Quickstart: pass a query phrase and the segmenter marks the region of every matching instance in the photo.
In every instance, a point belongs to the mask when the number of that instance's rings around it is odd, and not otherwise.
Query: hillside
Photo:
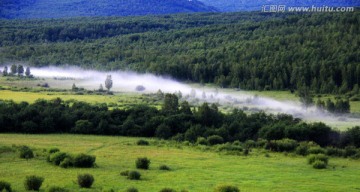
[[[253,13],[210,13],[127,18],[111,18],[56,20],[15,21],[11,20],[1,22],[0,37],[0,63],[4,63],[16,61],[28,62],[35,66],[60,65],[70,64],[88,68],[93,68],[101,70],[114,70],[119,69],[153,73],[159,75],[169,75],[179,80],[206,83],[215,83],[222,87],[228,87],[257,90],[293,90],[305,86],[309,87],[316,93],[346,93],[351,91],[355,94],[359,93],[360,75],[360,52],[358,46],[360,41],[359,30],[359,12],[354,13],[312,14],[301,14],[287,13],[275,14]]]
[[[98,0],[64,0],[60,1],[54,0],[0,0],[0,18],[14,19],[15,18],[25,19],[32,18],[60,18],[77,17],[100,16],[122,16],[137,15],[160,14],[180,13],[203,12],[211,12],[216,11],[216,9],[205,5],[197,0],[164,0],[160,1],[156,0],[108,0],[104,1]]]
[[[325,5],[334,7],[343,6],[352,6],[356,7],[360,6],[360,1],[356,0],[199,0],[207,5],[215,7],[221,11],[224,12],[248,11],[260,11],[263,5],[276,5],[297,6],[316,6],[321,7]]]

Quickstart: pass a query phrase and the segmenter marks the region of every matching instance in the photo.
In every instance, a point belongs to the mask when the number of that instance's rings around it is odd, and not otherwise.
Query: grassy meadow
[[[62,135],[33,135],[11,134],[1,134],[0,146],[27,145],[34,149],[40,154],[46,149],[57,146],[62,152],[91,154],[96,156],[97,168],[61,168],[46,162],[45,157],[38,157],[28,160],[21,159],[14,153],[0,153],[0,171],[1,179],[10,183],[15,191],[24,191],[23,180],[28,175],[37,175],[46,178],[40,190],[44,191],[51,186],[58,186],[65,187],[73,191],[100,191],[107,190],[124,191],[130,187],[136,187],[139,191],[154,192],[166,187],[170,187],[178,191],[185,189],[189,191],[204,192],[212,191],[217,184],[230,184],[238,186],[242,192],[273,191],[358,191],[360,187],[358,183],[360,171],[360,162],[356,160],[337,158],[330,158],[328,169],[318,170],[308,165],[305,157],[275,153],[269,153],[269,157],[264,156],[266,152],[256,149],[247,156],[227,155],[209,150],[204,150],[205,147],[190,146],[151,139],[150,146],[139,146],[135,144],[139,138],[104,136]],[[143,178],[139,181],[131,181],[120,175],[121,170],[135,170],[135,160],[139,157],[148,157],[151,161],[149,170],[139,170]],[[95,177],[95,182],[91,189],[80,189],[76,183],[77,174],[90,173]],[[163,164],[168,165],[172,171],[162,171],[157,168]]]

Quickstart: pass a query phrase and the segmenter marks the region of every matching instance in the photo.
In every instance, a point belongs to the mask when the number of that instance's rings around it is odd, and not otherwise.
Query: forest
[[[307,123],[290,115],[282,114],[275,115],[262,112],[247,114],[236,108],[230,113],[222,113],[215,104],[209,104],[205,103],[198,107],[192,107],[185,101],[180,103],[176,95],[172,94],[165,94],[161,109],[144,105],[136,105],[126,109],[115,109],[109,110],[106,104],[93,105],[79,101],[64,101],[59,98],[51,100],[37,100],[33,105],[25,102],[17,103],[10,101],[0,101],[0,133],[30,133],[34,134],[55,133],[63,133],[109,135],[133,136],[140,137],[156,137],[162,139],[171,139],[179,141],[197,142],[198,138],[214,136],[218,143],[264,139],[268,141],[272,140],[291,139],[299,142],[304,141],[312,141],[324,147],[329,146],[342,147],[351,146],[360,147],[360,127],[354,127],[342,132],[332,129],[323,123]]]
[[[1,28],[0,41],[1,45],[0,58],[0,63],[25,62],[33,66],[64,65],[70,64],[88,68],[106,70],[131,70],[144,73],[153,73],[159,75],[167,75],[182,81],[205,83],[214,83],[222,87],[228,87],[252,90],[294,90],[304,87],[308,88],[315,93],[325,93],[342,94],[347,93],[358,94],[360,81],[360,47],[359,25],[360,13],[357,11],[353,13],[304,14],[294,13],[278,14],[256,13],[216,13],[188,14],[124,18],[67,19],[33,20],[26,21],[16,20],[0,20]]]

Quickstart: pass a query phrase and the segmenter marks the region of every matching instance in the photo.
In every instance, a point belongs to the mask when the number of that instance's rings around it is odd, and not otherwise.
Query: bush
[[[50,148],[48,152],[51,154],[54,153],[61,151],[57,148],[51,148],[51,150]]]
[[[70,156],[66,153],[62,152],[56,152],[52,154],[51,154],[49,158],[49,161],[53,163],[55,165],[60,165],[60,163],[66,158]]]
[[[135,171],[130,171],[128,174],[127,178],[130,180],[140,180],[141,176],[141,174],[139,172]]]
[[[325,163],[326,164],[328,164],[328,157],[326,155],[322,154],[312,154],[314,155],[309,155],[308,158],[308,163],[311,164],[312,164],[316,161],[321,161]]]
[[[301,145],[299,146],[295,149],[295,153],[298,155],[300,155],[304,156],[308,155],[308,146],[306,145]]]
[[[38,191],[40,188],[44,180],[44,178],[33,175],[32,176],[28,176],[26,177],[24,185],[25,185],[25,189],[30,191],[31,190]]]
[[[73,161],[74,167],[87,168],[93,167],[96,159],[96,157],[94,156],[83,154],[79,154],[75,156]]]
[[[213,136],[209,136],[207,139],[207,140],[210,145],[214,145],[223,143],[224,141],[224,140],[221,136],[215,135],[211,135]]]
[[[70,191],[65,188],[54,186],[53,186],[49,188],[48,191],[49,192],[67,192]]]
[[[196,143],[198,145],[208,145],[208,141],[203,137],[198,137]]]
[[[128,176],[129,175],[129,171],[127,170],[125,171],[120,172],[120,175],[123,176]]]
[[[325,154],[326,152],[323,148],[319,147],[310,147],[308,151],[309,154]]]
[[[325,169],[327,165],[324,161],[316,160],[313,164],[313,168],[318,169]]]
[[[126,192],[138,192],[138,189],[134,188],[135,187],[131,187],[127,189]]]
[[[78,175],[77,179],[78,185],[82,188],[90,188],[92,185],[94,181],[94,177],[90,174],[80,174],[82,175]]]
[[[331,156],[341,157],[344,156],[345,152],[344,150],[337,148],[332,147],[328,147],[327,149],[326,147],[326,155]]]
[[[351,146],[347,146],[346,148],[345,146],[344,157],[349,157],[353,156],[357,154],[357,149],[355,147]]]
[[[247,140],[244,144],[245,147],[248,148],[252,148],[256,147],[256,142],[253,140]]]
[[[171,168],[166,165],[161,165],[159,168],[159,170],[171,170],[169,169]]]
[[[290,152],[295,150],[298,145],[298,142],[294,140],[290,139],[284,139],[280,140],[272,140],[268,142],[265,146],[265,148],[271,150],[271,151],[282,152]]]
[[[217,187],[216,187],[214,191],[215,192],[239,192],[241,191],[237,188],[239,187],[228,185],[222,185]]]
[[[148,169],[150,164],[150,160],[145,157],[143,158],[138,158],[136,161],[136,168],[141,169]]]
[[[32,150],[27,146],[22,146],[19,148],[20,158],[26,159],[30,159],[34,157],[34,154]]]
[[[142,146],[148,146],[149,144],[149,142],[145,140],[143,140],[141,139],[137,141],[136,144]]]
[[[72,158],[68,157],[67,157],[62,161],[60,162],[59,166],[63,168],[67,168],[73,166],[73,162]]]
[[[176,192],[176,190],[169,188],[164,188],[159,191],[160,192]]]
[[[0,191],[3,192],[1,191],[10,192],[12,191],[10,183],[4,181],[0,181]]]

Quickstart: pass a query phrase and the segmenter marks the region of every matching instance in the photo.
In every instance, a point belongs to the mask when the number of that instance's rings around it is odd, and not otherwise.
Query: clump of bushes
[[[61,151],[57,148],[51,148],[48,150],[49,154],[55,153]]]
[[[142,146],[148,146],[149,144],[149,142],[145,140],[143,140],[141,139],[137,141],[136,144]]]
[[[298,145],[298,142],[296,140],[288,139],[282,139],[280,140],[272,140],[266,143],[265,148],[266,149],[273,151],[280,152],[291,152],[295,150]]]
[[[83,154],[72,155],[62,152],[58,151],[50,154],[47,160],[55,165],[65,168],[70,167],[72,167],[87,168],[94,167],[96,158],[95,156]]]
[[[140,180],[141,176],[141,174],[137,171],[129,171],[128,174],[127,178],[130,180]]]
[[[327,167],[328,161],[328,157],[326,155],[322,154],[312,154],[314,155],[309,155],[308,158],[308,163],[312,165],[314,168],[319,169],[323,169]]]
[[[311,154],[325,154],[326,152],[324,149],[318,146],[316,147],[311,147],[308,149],[308,153]]]
[[[219,185],[221,186],[217,186],[214,191],[215,192],[240,192],[240,189],[239,191],[238,187],[230,185]]]
[[[32,150],[27,146],[21,146],[19,149],[19,154],[20,158],[26,159],[30,159],[34,157],[34,154]]]
[[[10,183],[4,181],[0,181],[0,191],[3,192],[3,191],[7,192],[11,192],[12,191]]]
[[[209,145],[213,145],[220,144],[224,143],[224,140],[221,136],[217,135],[211,135],[213,136],[209,136],[207,139],[207,143],[208,141]]]
[[[150,161],[148,158],[144,157],[142,158],[138,158],[136,161],[136,168],[141,169],[149,169]]]
[[[42,177],[37,176],[33,175],[29,176],[27,176],[24,183],[25,189],[29,191],[33,190],[34,191],[39,191],[40,188],[44,180],[44,178]]]
[[[90,188],[92,185],[94,181],[94,177],[90,174],[82,174],[78,175],[77,179],[78,185],[82,188]]]
[[[159,191],[160,192],[176,192],[176,190],[169,188],[164,188]]]
[[[198,145],[208,145],[208,143],[209,145],[208,140],[203,137],[198,137],[196,143]]]
[[[236,145],[228,143],[220,145],[217,148],[218,151],[225,151],[238,152],[242,152],[243,150],[243,149],[240,145]]]
[[[138,192],[138,189],[134,188],[135,187],[131,187],[127,189],[126,192]]]
[[[49,188],[48,191],[49,192],[67,192],[70,191],[65,188],[56,186],[53,186]]]
[[[87,168],[93,167],[96,159],[96,157],[91,155],[81,154],[79,154],[74,157],[73,162],[74,167]]]
[[[171,170],[170,167],[169,167],[166,165],[161,165],[160,167],[159,165],[159,170]]]

